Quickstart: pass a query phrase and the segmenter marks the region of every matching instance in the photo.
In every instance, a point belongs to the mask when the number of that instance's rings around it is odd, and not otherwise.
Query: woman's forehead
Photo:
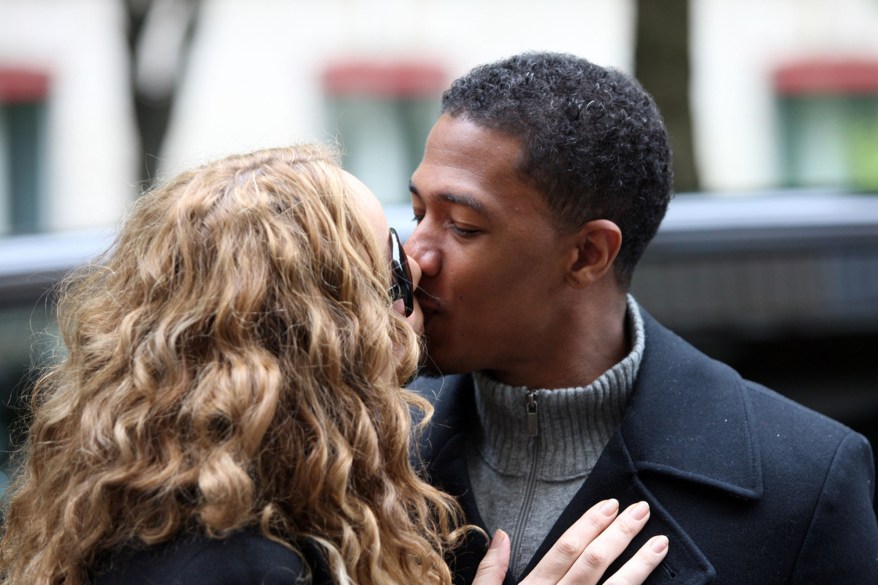
[[[343,170],[345,178],[351,187],[351,191],[354,198],[361,210],[364,218],[368,221],[380,249],[384,249],[386,245],[389,226],[382,207],[379,201],[372,191],[363,183],[353,175]]]

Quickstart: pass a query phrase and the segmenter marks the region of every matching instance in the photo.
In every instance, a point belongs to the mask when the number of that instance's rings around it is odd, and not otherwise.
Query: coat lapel
[[[465,456],[461,456],[465,449],[465,435],[458,434],[446,443],[431,467],[437,477],[442,477],[442,481],[434,482],[439,488],[455,496],[463,511],[466,521],[479,527],[486,531],[485,523],[479,513],[469,479]],[[490,544],[485,534],[470,530],[463,544],[454,550],[453,557],[448,560],[456,585],[470,584],[475,577],[478,566]],[[512,585],[515,581],[508,576],[504,584]]]
[[[638,470],[662,473],[716,488],[741,498],[756,499],[761,498],[763,487],[759,446],[751,427],[753,419],[740,376],[729,367],[709,358],[656,322],[646,312],[642,311],[646,333],[646,348],[632,399],[625,416],[621,430],[632,460]]]
[[[596,502],[609,497],[618,498],[623,507],[640,500],[648,501],[651,508],[651,518],[644,531],[635,538],[632,547],[638,547],[655,534],[665,534],[670,540],[669,552],[661,568],[654,572],[646,583],[652,585],[667,582],[693,584],[713,582],[716,573],[709,560],[649,487],[651,474],[709,486],[721,497],[754,500],[762,496],[762,479],[758,445],[751,430],[750,407],[741,388],[742,380],[732,369],[703,355],[641,310],[646,332],[646,347],[634,391],[621,426],[611,439],[588,478],[553,527],[526,570],[530,571],[568,527]],[[610,574],[622,563],[618,562],[611,567]]]
[[[640,480],[636,469],[629,456],[621,433],[617,432],[608,444],[589,477],[562,513],[525,570],[525,574],[531,571],[563,533],[571,525],[596,502],[613,497],[619,500],[622,509],[640,500],[648,502],[651,509],[651,517],[643,531],[635,537],[628,550],[632,553],[653,536],[664,533],[669,539],[669,551],[661,567],[650,576],[646,583],[652,585],[668,583],[693,585],[711,583],[715,575],[713,567],[686,533],[665,510],[659,501]],[[630,558],[630,554],[624,554],[605,572],[608,577],[621,567],[622,563]]]
[[[424,458],[424,474],[435,486],[456,497],[462,509],[467,522],[487,530],[478,510],[469,477],[465,455],[466,429],[474,422],[473,418],[475,413],[474,390],[471,376],[447,376],[440,381],[417,379],[412,387],[430,399],[434,406],[434,419],[421,441],[420,451]],[[462,545],[456,549],[448,560],[456,585],[472,584],[479,564],[487,549],[489,541],[482,535],[471,530]],[[516,582],[508,575],[504,585],[512,585]]]

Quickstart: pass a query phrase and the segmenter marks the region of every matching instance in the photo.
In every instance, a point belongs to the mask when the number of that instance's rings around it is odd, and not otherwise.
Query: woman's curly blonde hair
[[[85,585],[100,559],[126,547],[158,544],[188,530],[219,538],[246,527],[258,527],[263,534],[295,549],[308,537],[321,545],[338,583],[451,583],[443,557],[460,539],[460,511],[452,499],[419,479],[410,462],[413,409],[429,414],[429,404],[400,386],[415,371],[418,349],[416,334],[390,307],[388,253],[376,244],[332,150],[314,144],[232,156],[182,174],[137,200],[116,241],[99,263],[65,280],[57,314],[68,356],[39,379],[32,396],[33,417],[20,473],[10,490],[0,550],[3,583]]]

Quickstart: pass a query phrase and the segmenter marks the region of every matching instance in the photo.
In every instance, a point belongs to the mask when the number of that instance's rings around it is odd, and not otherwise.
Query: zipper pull
[[[527,395],[527,403],[526,407],[527,425],[528,436],[533,437],[537,437],[539,430],[536,394],[534,391],[530,391]]]

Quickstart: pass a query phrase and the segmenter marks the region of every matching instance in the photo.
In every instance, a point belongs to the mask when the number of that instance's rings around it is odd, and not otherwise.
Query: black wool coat
[[[291,585],[305,582],[305,577],[310,575],[310,585],[333,585],[324,557],[314,544],[307,542],[302,546],[303,557],[276,542],[269,540],[254,530],[241,530],[224,539],[214,539],[198,534],[184,534],[163,544],[141,548],[130,548],[105,558],[92,577],[92,585]]]
[[[651,505],[651,517],[645,529],[607,575],[650,537],[664,533],[671,540],[664,563],[649,577],[648,584],[797,585],[878,585],[878,525],[873,507],[874,462],[869,444],[863,436],[762,386],[743,379],[733,369],[702,354],[642,311],[646,334],[646,346],[635,387],[620,428],[615,432],[586,481],[566,508],[558,510],[558,520],[523,573],[528,574],[561,534],[587,509],[602,499],[616,497],[623,507],[643,499]],[[435,485],[457,496],[469,522],[485,527],[476,505],[464,455],[467,429],[476,422],[471,375],[433,379],[419,378],[411,386],[433,401],[436,411],[420,450],[425,473]],[[488,543],[475,533],[450,561],[458,584],[471,583]]]

